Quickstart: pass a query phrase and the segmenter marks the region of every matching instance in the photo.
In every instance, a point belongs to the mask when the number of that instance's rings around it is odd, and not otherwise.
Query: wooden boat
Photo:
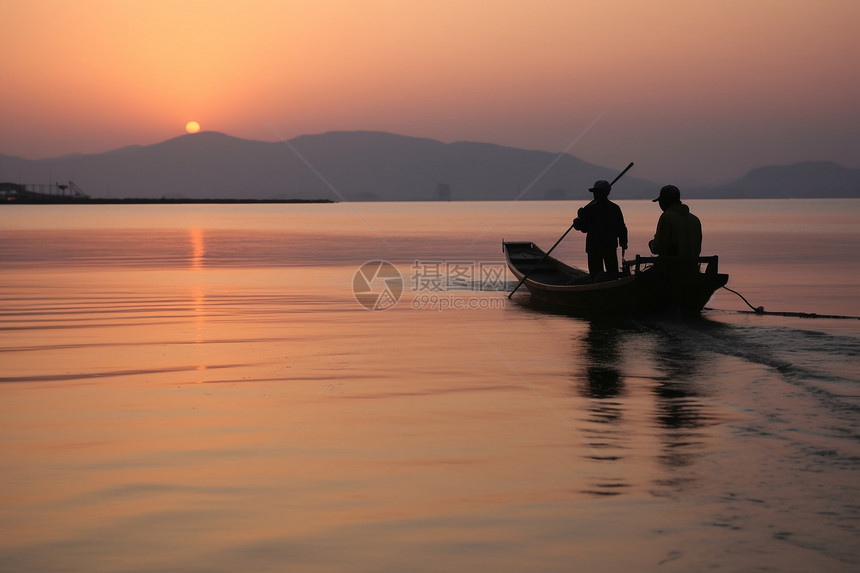
[[[699,314],[714,292],[728,282],[728,275],[718,273],[718,256],[694,257],[637,257],[632,261],[624,261],[622,272],[612,276],[602,276],[593,282],[588,272],[568,265],[550,256],[531,242],[502,242],[509,268],[518,280],[525,278],[523,282],[531,294],[532,300],[559,308],[576,315],[590,317],[629,315],[657,311],[672,311],[687,315]],[[700,271],[702,263],[706,265],[704,272]]]

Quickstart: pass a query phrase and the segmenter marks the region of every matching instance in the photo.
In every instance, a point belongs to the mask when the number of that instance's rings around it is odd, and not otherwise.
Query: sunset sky
[[[740,176],[753,167],[807,160],[829,160],[860,169],[860,35],[860,1],[856,0],[290,0],[197,1],[183,0],[0,0],[3,37],[0,52],[0,154],[31,158],[106,151],[127,145],[156,143],[185,133],[186,122],[197,121],[202,129],[267,141],[335,130],[378,130],[451,142],[469,140],[570,154],[615,169],[635,160],[637,176],[661,182],[720,183]]]

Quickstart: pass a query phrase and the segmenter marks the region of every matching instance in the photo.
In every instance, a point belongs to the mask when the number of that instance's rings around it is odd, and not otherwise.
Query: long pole
[[[508,294],[509,300],[524,282],[529,275],[543,263],[550,254],[566,236],[574,227],[571,225],[564,233],[546,253],[536,265],[526,273],[523,276],[511,292]],[[610,189],[627,171],[633,167],[634,163],[632,161],[628,166],[617,175],[610,183]]]

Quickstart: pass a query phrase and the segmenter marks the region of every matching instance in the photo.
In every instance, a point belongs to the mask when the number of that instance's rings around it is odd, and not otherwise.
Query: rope
[[[745,297],[738,292],[723,285],[723,288],[737,295],[752,309],[753,313],[760,315],[783,316],[789,317],[812,318],[843,319],[860,320],[860,317],[853,316],[833,315],[822,315],[814,313],[792,312],[766,312],[763,306],[753,307]],[[749,311],[736,311],[740,313],[749,313]]]
[[[749,303],[745,297],[738,292],[725,286],[721,287],[735,294],[741,298],[756,314],[765,314],[764,306],[754,307]]]

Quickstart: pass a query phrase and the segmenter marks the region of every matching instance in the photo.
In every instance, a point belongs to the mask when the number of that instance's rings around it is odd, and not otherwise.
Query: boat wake
[[[860,436],[860,401],[857,359],[860,354],[860,338],[843,332],[767,324],[734,324],[704,319],[690,322],[660,322],[638,323],[635,328],[650,332],[665,340],[670,340],[672,348],[685,349],[691,359],[698,360],[709,355],[729,359],[721,361],[723,372],[715,376],[720,384],[724,384],[736,407],[746,412],[757,412],[764,418],[781,421],[795,432],[840,438]],[[821,427],[819,419],[829,419],[828,427]]]

